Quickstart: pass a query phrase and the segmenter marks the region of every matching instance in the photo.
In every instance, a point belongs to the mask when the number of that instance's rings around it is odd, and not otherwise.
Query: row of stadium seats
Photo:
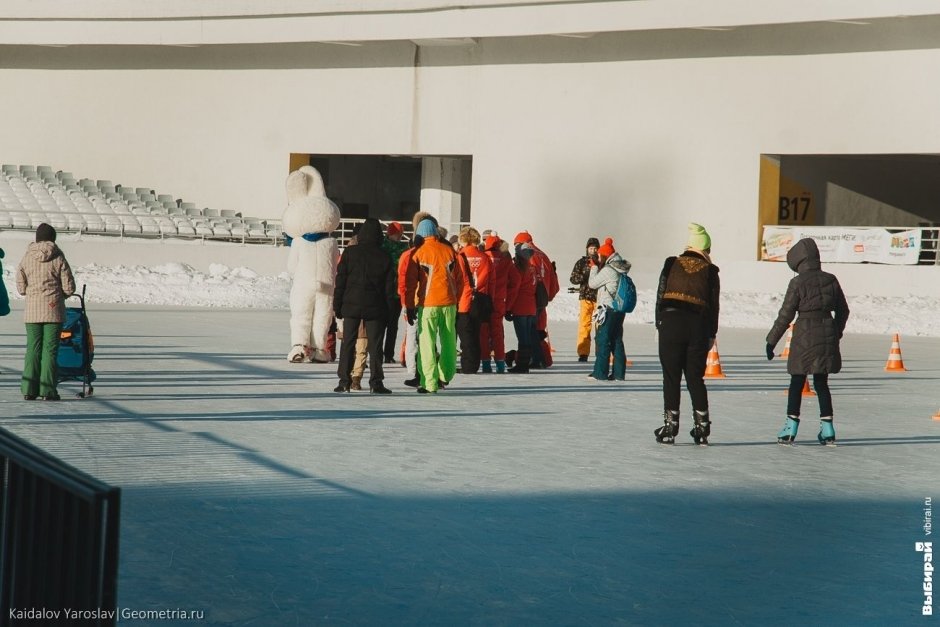
[[[176,200],[171,195],[155,193],[151,188],[134,188],[114,184],[107,180],[77,179],[69,172],[55,172],[49,166],[1,165],[0,170],[0,228],[31,229],[46,221],[58,230],[154,237],[173,236],[249,240],[275,240],[282,235],[279,221],[247,218],[232,210],[198,209],[195,204]]]

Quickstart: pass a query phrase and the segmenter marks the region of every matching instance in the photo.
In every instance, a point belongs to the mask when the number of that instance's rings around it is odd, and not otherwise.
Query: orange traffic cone
[[[904,367],[899,344],[899,334],[895,333],[893,337],[892,343],[889,354],[888,360],[885,367],[885,371],[901,372],[908,370]]]
[[[811,389],[808,377],[804,382],[804,387],[802,393],[802,397],[812,396],[816,396],[816,393]]]
[[[706,363],[705,378],[725,378],[726,376],[722,370],[716,341],[708,353]]]
[[[783,351],[779,356],[782,357],[788,357],[790,353],[790,347],[792,338],[793,330],[793,324],[790,324]]]

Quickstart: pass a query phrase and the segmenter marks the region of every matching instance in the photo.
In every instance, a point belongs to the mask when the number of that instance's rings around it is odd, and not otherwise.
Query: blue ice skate
[[[777,436],[779,444],[788,445],[792,445],[795,440],[799,427],[800,422],[798,417],[792,416],[787,416],[785,426],[778,432]]]
[[[820,425],[820,430],[817,436],[818,441],[823,445],[828,446],[836,446],[835,441],[835,433],[832,420],[832,417],[821,418]]]

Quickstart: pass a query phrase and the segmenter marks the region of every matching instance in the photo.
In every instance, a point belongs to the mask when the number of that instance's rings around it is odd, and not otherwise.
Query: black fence
[[[0,428],[0,564],[0,625],[34,624],[39,625],[116,625],[117,587],[120,489],[109,486],[78,470]]]

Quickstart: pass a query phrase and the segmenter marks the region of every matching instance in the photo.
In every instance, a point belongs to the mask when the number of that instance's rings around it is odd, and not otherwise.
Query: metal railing
[[[162,214],[109,213],[104,214],[62,211],[48,214],[47,220],[58,232],[117,237],[123,239],[179,239],[228,242],[247,244],[264,244],[276,246],[285,245],[280,220],[268,219],[253,221],[256,219],[242,219],[245,230],[244,234],[179,233],[157,227],[160,231],[145,231],[141,228],[128,228],[123,221],[119,224],[115,221],[124,218],[137,219],[141,217],[161,218],[170,216]],[[332,236],[337,239],[340,249],[345,248],[354,232],[365,219],[359,218],[342,219]],[[38,224],[31,221],[19,223],[0,223],[0,231],[34,231]],[[92,216],[104,224],[103,228],[89,227],[86,223],[76,227],[78,220],[69,223],[69,216],[86,218]],[[403,236],[406,241],[413,239],[413,228],[410,221],[399,221],[403,228]],[[469,223],[444,224],[450,234],[456,235],[460,229]],[[259,225],[264,234],[252,234],[252,225]],[[384,229],[390,221],[380,221]],[[60,216],[59,220],[54,220],[52,216]]]
[[[116,625],[120,489],[109,486],[78,470],[0,428],[0,571],[0,625],[27,624],[75,624],[105,626]],[[36,621],[18,619],[26,617],[15,612],[59,612],[58,619],[51,613]],[[65,607],[83,613],[81,620],[68,622],[63,614]]]
[[[40,222],[50,223],[58,232],[142,239],[177,239],[233,242],[247,244],[262,244],[277,245],[282,242],[280,220],[267,219],[206,217],[161,213],[104,213],[73,211],[37,211],[12,210],[1,207],[0,231],[34,231]],[[230,233],[200,232],[200,226],[212,231],[211,221],[228,222]],[[154,224],[140,225],[140,218],[150,219]],[[174,216],[185,220],[181,225],[173,221]],[[240,233],[231,233],[232,229],[240,229]],[[42,214],[35,218],[28,214]],[[182,227],[184,232],[178,231]]]
[[[345,248],[354,231],[366,220],[362,218],[341,219],[339,226],[331,235],[338,240],[339,248]],[[410,220],[398,220],[403,229],[403,239],[406,241],[412,241],[414,233],[412,224]],[[446,223],[442,224],[448,231],[449,235],[457,235],[462,227],[470,225],[470,223],[462,222],[460,223]],[[380,220],[384,230],[392,220]]]

